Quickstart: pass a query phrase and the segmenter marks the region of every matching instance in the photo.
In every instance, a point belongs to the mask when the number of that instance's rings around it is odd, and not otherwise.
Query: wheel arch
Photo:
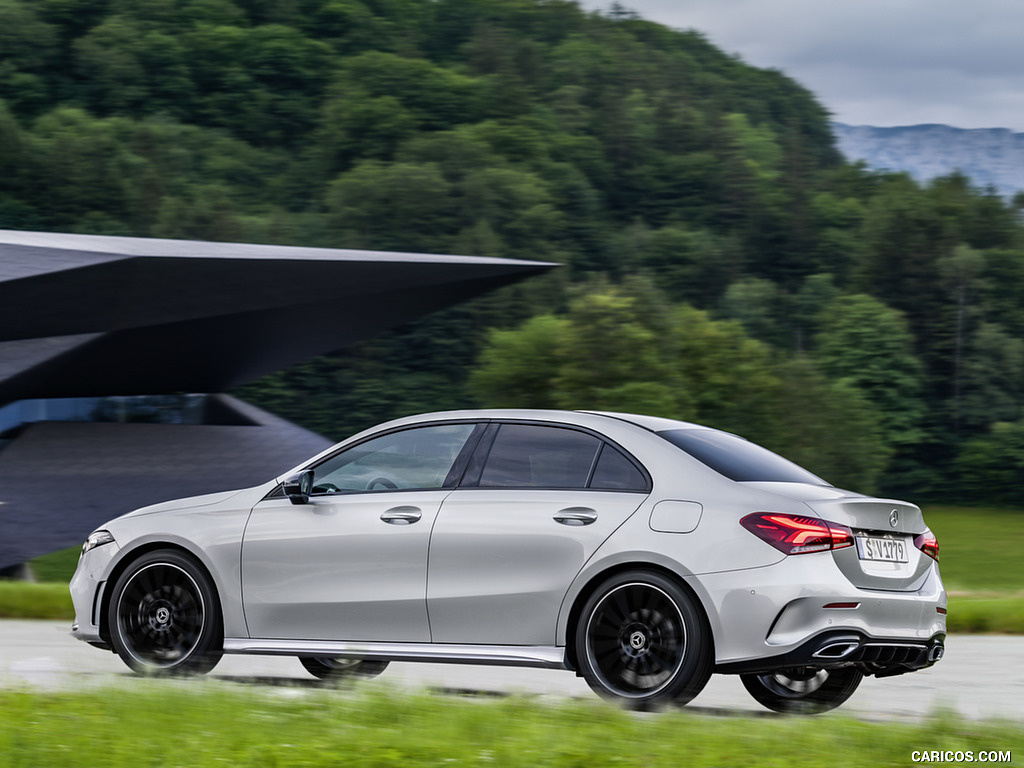
[[[224,634],[224,607],[218,583],[207,563],[193,551],[179,543],[167,541],[151,541],[140,545],[123,554],[109,573],[101,598],[99,614],[99,633],[104,642],[111,643],[111,635],[108,615],[114,586],[126,570],[141,557],[151,552],[162,550],[171,550],[179,553],[191,560],[207,579],[218,608],[217,616],[219,636],[222,645]]]
[[[715,637],[715,623],[711,618],[704,599],[679,572],[663,564],[641,561],[625,561],[609,565],[603,569],[587,576],[585,583],[576,592],[566,618],[564,629],[559,636],[565,641],[566,661],[571,669],[578,672],[579,666],[575,648],[575,637],[584,605],[602,583],[612,577],[622,573],[633,571],[646,571],[655,573],[671,580],[693,598],[695,604],[699,608],[712,645],[712,659],[714,659]]]

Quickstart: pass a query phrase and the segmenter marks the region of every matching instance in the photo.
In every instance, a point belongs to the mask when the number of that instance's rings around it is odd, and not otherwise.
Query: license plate
[[[894,539],[874,537],[856,537],[859,559],[865,560],[904,563],[909,562],[905,540]]]

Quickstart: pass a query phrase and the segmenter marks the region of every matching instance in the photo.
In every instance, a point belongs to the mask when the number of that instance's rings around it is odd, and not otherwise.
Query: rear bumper
[[[786,558],[780,563],[763,568],[707,575],[689,581],[705,604],[714,635],[717,667],[721,669],[766,669],[766,665],[787,666],[799,665],[838,666],[854,663],[853,650],[867,658],[873,651],[858,649],[862,646],[931,650],[936,638],[945,638],[947,598],[936,566],[931,567],[914,591],[882,591],[862,589],[852,585],[829,558],[811,554]],[[831,638],[849,638],[850,654],[837,647],[822,658],[816,641]]]
[[[943,657],[945,634],[938,634],[920,642],[897,638],[876,638],[857,632],[837,630],[822,633],[792,650],[777,656],[716,665],[715,672],[725,674],[763,673],[798,667],[833,668],[856,665],[864,674],[879,677],[898,675],[930,667]]]

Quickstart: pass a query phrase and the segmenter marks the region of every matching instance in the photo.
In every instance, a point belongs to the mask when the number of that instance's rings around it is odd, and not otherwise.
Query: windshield
[[[762,447],[735,435],[708,429],[682,429],[663,431],[657,434],[724,476],[738,482],[791,482],[818,485],[829,485],[825,481],[790,461]]]

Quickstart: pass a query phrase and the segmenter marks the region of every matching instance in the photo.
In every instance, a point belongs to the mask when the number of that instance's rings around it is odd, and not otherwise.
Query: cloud
[[[778,68],[807,87],[842,121],[857,124],[891,125],[942,122],[964,127],[1005,127],[1024,130],[1024,3],[1019,0],[862,0],[853,3],[834,0],[634,0],[622,3],[646,18],[677,28],[693,28],[705,34],[713,44],[755,66]],[[607,8],[607,3],[586,1],[587,7]]]

